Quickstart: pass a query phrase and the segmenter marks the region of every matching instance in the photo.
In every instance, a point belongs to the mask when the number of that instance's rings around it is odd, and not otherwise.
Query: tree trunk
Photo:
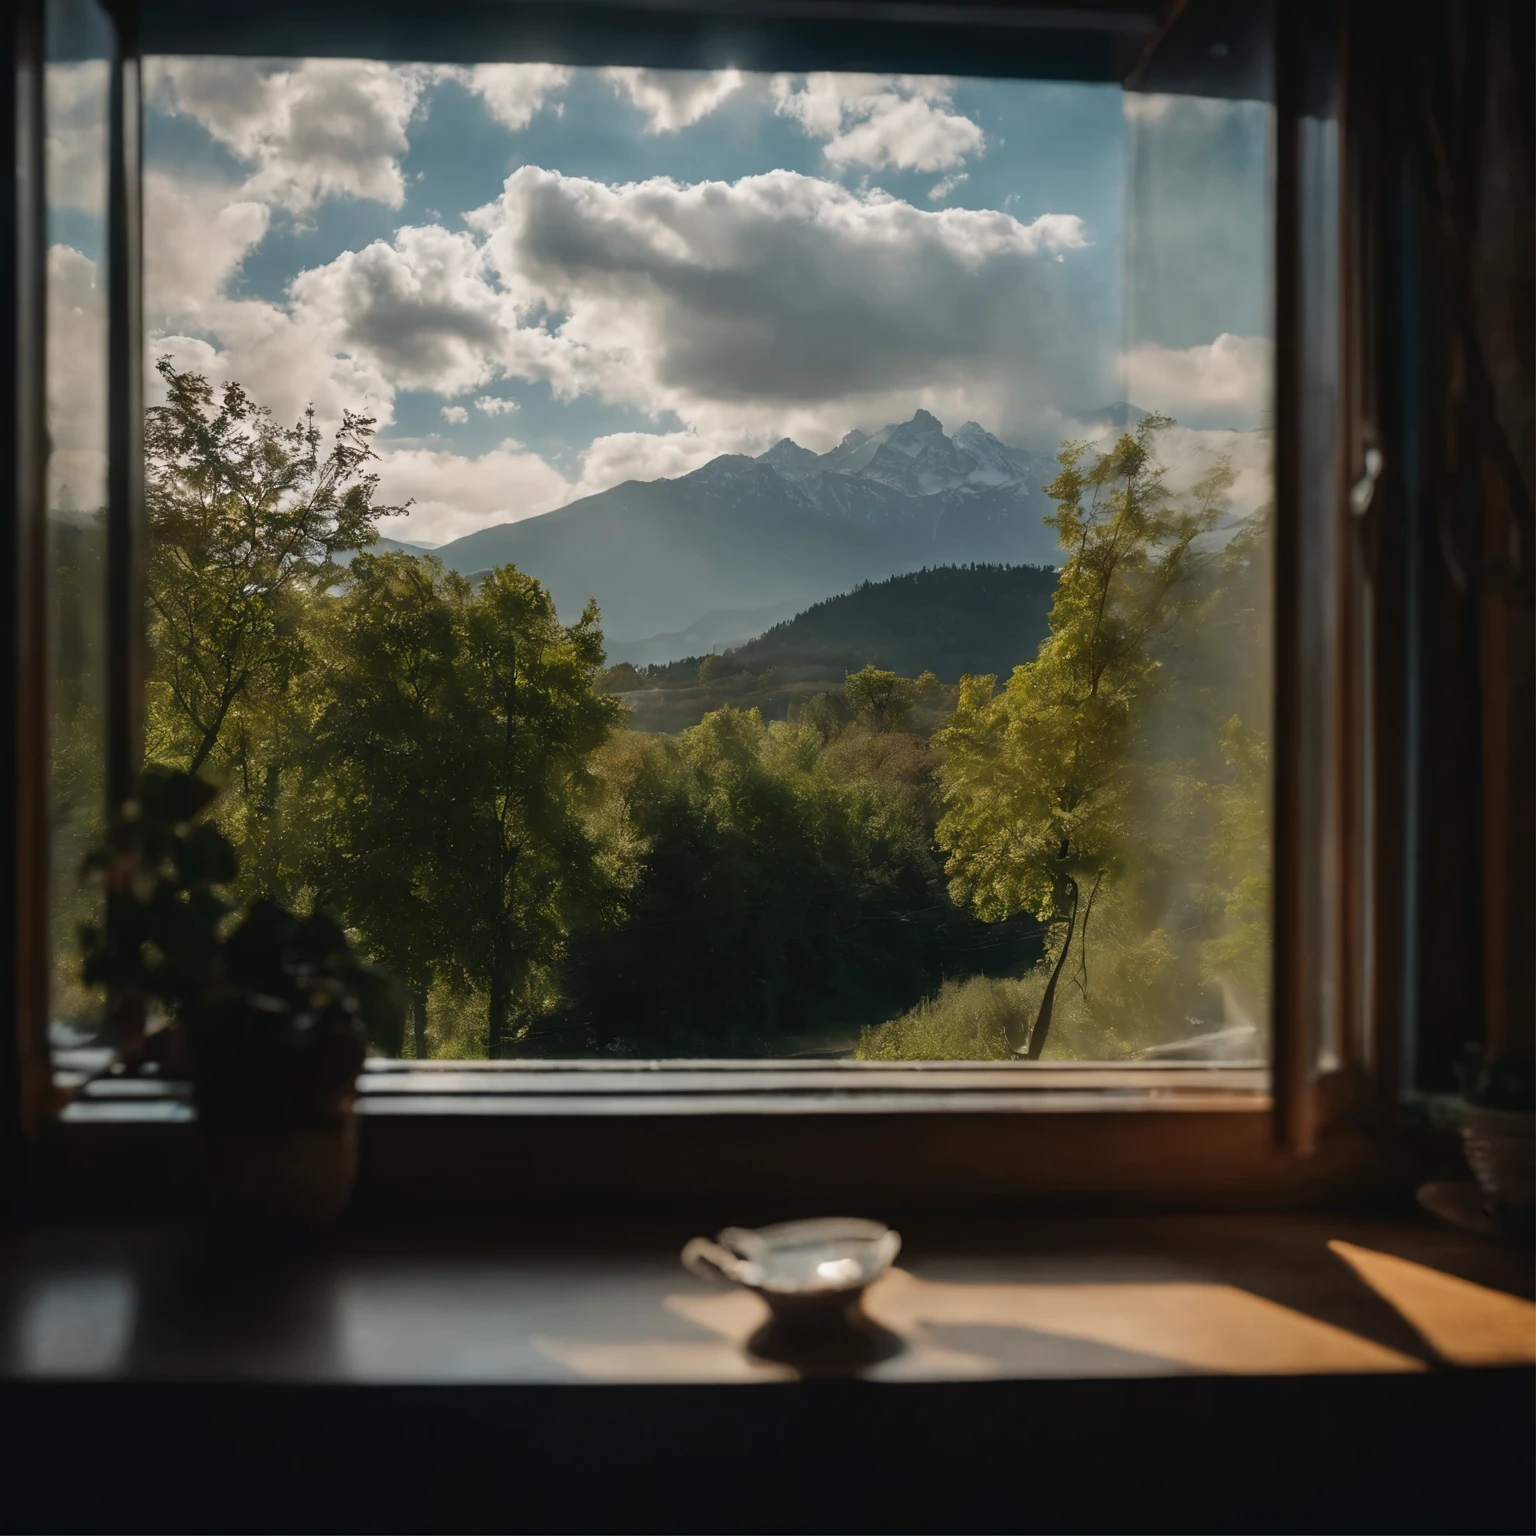
[[[427,994],[423,991],[413,991],[411,996],[415,1051],[415,1058],[419,1061],[427,1059],[429,1054],[427,1038]]]
[[[1071,905],[1068,928],[1061,952],[1051,974],[1030,1038],[1027,1060],[1039,1060],[1051,1026],[1056,988],[1070,951],[1075,929],[1079,894],[1077,882],[1069,877],[1071,889]]]
[[[510,992],[504,968],[500,963],[493,963],[489,994],[487,1058],[493,1060],[500,1059],[501,1042],[510,1002]]]

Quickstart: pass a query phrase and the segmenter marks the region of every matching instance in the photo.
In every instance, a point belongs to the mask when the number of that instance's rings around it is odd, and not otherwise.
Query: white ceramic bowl
[[[857,1300],[867,1286],[889,1269],[900,1249],[900,1235],[880,1223],[856,1218],[822,1218],[778,1224],[760,1229],[728,1228],[714,1239],[696,1238],[684,1246],[682,1263],[701,1278],[726,1280],[758,1292],[776,1310],[848,1306]]]

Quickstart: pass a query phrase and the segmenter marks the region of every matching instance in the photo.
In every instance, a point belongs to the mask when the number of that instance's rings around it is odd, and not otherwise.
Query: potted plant
[[[1536,1064],[1520,1058],[1487,1056],[1479,1047],[1469,1046],[1458,1067],[1464,1107],[1459,1121],[1465,1154],[1479,1186],[1486,1214],[1495,1220],[1507,1236],[1528,1237],[1536,1220]]]
[[[193,775],[157,768],[145,772],[139,801],[124,807],[105,848],[90,858],[87,868],[106,883],[106,923],[83,933],[86,981],[106,987],[118,1071],[158,1070],[190,1079],[215,1185],[236,1206],[285,1226],[311,1230],[335,1220],[350,1194],[356,1171],[355,1096],[368,1038],[398,1039],[404,1006],[391,980],[356,957],[341,926],[324,911],[301,917],[264,898],[240,915],[218,889],[238,872],[233,847],[216,827],[201,818],[218,791]]]

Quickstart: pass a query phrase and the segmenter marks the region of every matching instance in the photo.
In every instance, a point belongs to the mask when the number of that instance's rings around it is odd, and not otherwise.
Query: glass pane
[[[153,658],[147,725],[150,757],[218,777],[245,894],[332,906],[416,1000],[404,1055],[1155,1059],[1157,1054],[1259,1058],[1265,1026],[1269,162],[1263,109],[1123,96],[1115,87],[933,78],[170,58],[151,61],[147,99],[147,323],[158,368],[148,433]]]
[[[1127,611],[1134,629],[1149,612],[1143,656],[1153,669],[1137,706],[1129,825],[1138,830],[1129,843],[1106,918],[1109,946],[1123,945],[1130,987],[1126,1013],[1147,1005],[1185,1020],[1182,1037],[1153,1048],[1153,1057],[1267,1061],[1269,1024],[1272,675],[1271,525],[1272,267],[1271,109],[1263,102],[1180,95],[1127,97],[1129,186],[1127,398],[1174,421],[1151,434],[1170,508],[1189,520],[1165,533],[1165,550],[1189,540],[1176,573],[1153,560],[1144,576],[1153,602],[1129,594]]]
[[[105,671],[107,443],[106,430],[107,325],[105,254],[111,30],[104,12],[89,0],[50,0],[45,91],[48,219],[47,302],[48,429],[51,445],[47,479],[50,581],[52,862],[54,981],[52,1014],[55,1043],[68,1046],[90,1039],[100,1022],[101,1001],[79,982],[78,928],[95,898],[78,880],[82,857],[100,833],[105,803]]]

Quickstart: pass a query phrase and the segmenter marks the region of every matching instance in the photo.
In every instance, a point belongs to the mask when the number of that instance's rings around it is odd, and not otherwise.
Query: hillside
[[[1047,618],[1056,583],[1056,571],[1036,566],[979,565],[929,568],[859,587],[818,603],[745,644],[712,657],[691,656],[632,675],[627,667],[611,672],[608,685],[620,692],[637,730],[673,731],[685,728],[722,704],[758,708],[767,719],[783,719],[791,707],[823,692],[839,693],[845,675],[870,664],[914,678],[927,670],[951,686],[965,673],[1008,675],[1014,666],[1032,658],[1048,631]]]
[[[469,575],[510,561],[548,586],[562,615],[573,620],[589,597],[597,600],[610,644],[647,660],[658,653],[657,637],[688,632],[709,615],[740,610],[801,609],[863,583],[933,565],[1046,563],[1055,558],[1054,538],[1041,519],[1050,506],[1039,490],[1056,468],[1049,456],[1008,448],[973,422],[946,436],[936,417],[922,411],[875,434],[851,433],[832,451],[818,456],[786,439],[758,458],[725,455],[678,479],[626,483],[545,514],[480,530],[434,551],[450,567]]]
[[[846,594],[820,602],[731,653],[748,670],[832,665],[848,671],[870,664],[911,677],[929,669],[948,684],[965,674],[995,673],[1006,677],[1020,661],[1030,659],[1047,632],[1046,620],[1057,577],[1054,568],[1026,565],[976,565],[928,568],[880,582],[868,582]]]

